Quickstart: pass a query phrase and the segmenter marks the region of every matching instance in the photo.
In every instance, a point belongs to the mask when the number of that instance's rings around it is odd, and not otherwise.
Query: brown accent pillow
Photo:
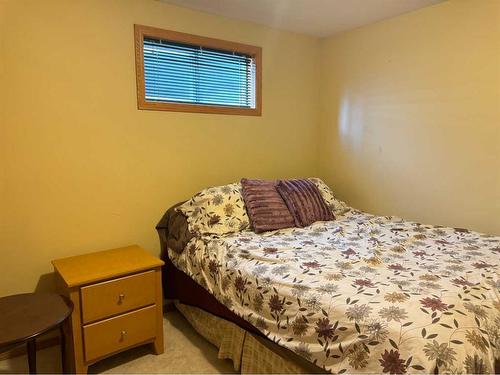
[[[283,199],[277,191],[275,187],[276,181],[254,180],[244,178],[241,181],[243,200],[244,199],[251,226],[255,233],[260,233],[266,231],[281,229],[295,226],[295,222],[293,217]]]
[[[294,218],[296,226],[301,227],[307,226],[317,221],[328,221],[336,219],[333,214],[323,199],[319,190],[313,182],[307,179],[297,179],[293,180],[281,180],[277,183],[276,188],[279,193],[282,197]]]
[[[194,236],[189,230],[186,216],[181,212],[176,210],[178,206],[179,206],[186,202],[181,202],[169,208],[164,215],[156,227],[160,238],[161,245],[162,259],[168,256],[167,252],[169,248],[180,254],[183,252],[187,244]]]

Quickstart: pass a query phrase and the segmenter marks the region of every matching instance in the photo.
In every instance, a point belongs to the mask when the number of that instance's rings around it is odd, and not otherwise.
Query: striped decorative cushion
[[[242,179],[241,182],[243,199],[244,199],[251,226],[256,233],[273,230],[291,227],[295,227],[295,222],[293,217],[283,199],[274,186],[277,182],[273,181]]]
[[[317,221],[327,221],[336,219],[322,197],[320,192],[316,185],[311,181],[307,179],[297,179],[295,180],[280,180],[276,186],[277,190],[280,194],[294,217],[296,226],[303,227],[310,225]]]

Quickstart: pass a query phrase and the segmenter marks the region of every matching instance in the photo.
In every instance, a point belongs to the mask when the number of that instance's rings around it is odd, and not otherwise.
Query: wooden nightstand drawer
[[[155,303],[156,292],[155,271],[150,271],[108,281],[95,284],[81,288],[82,309],[83,323],[89,323],[100,319],[105,318]]]
[[[154,338],[156,334],[156,315],[157,309],[154,305],[148,307],[84,326],[83,330],[84,336],[85,357],[86,361],[92,361],[113,353],[135,345],[143,343]]]

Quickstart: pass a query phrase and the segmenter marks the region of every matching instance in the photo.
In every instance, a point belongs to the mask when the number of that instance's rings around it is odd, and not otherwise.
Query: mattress
[[[476,373],[494,372],[495,360],[500,358],[500,283],[499,278],[500,238],[460,229],[438,227],[405,221],[396,217],[379,217],[352,210],[331,222],[318,222],[306,228],[294,228],[260,234],[247,231],[220,236],[191,237],[183,252],[168,251],[173,264],[188,275],[231,311],[249,323],[272,341],[291,350],[317,366],[336,373],[405,373],[459,372]]]

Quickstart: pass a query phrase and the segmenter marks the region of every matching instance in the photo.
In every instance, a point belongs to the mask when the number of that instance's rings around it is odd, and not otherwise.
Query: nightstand
[[[54,267],[58,292],[68,297],[74,303],[74,310],[65,328],[70,339],[66,340],[67,347],[68,367],[71,372],[86,373],[88,366],[104,358],[129,348],[148,343],[152,344],[155,354],[163,354],[163,321],[161,271],[162,261],[137,245],[55,260],[52,263]]]

